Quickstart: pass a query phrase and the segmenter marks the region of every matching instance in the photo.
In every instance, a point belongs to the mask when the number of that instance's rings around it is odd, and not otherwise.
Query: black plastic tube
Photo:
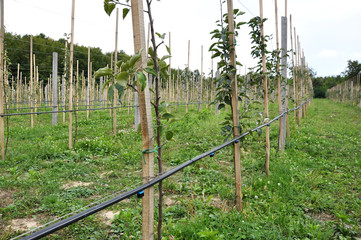
[[[253,132],[270,124],[276,120],[286,112],[284,112],[273,119],[269,122],[251,130],[242,134],[242,135],[212,149],[189,160],[179,165],[165,173],[150,181],[140,186],[129,191],[97,205],[65,219],[51,225],[47,227],[29,235],[21,239],[23,240],[32,240],[39,239],[48,235],[67,226],[80,220],[86,217],[102,210],[119,202],[148,188],[173,175],[188,166],[208,156],[214,155],[214,153],[228,146]],[[301,107],[304,103],[298,107]],[[290,110],[286,111],[289,112]]]

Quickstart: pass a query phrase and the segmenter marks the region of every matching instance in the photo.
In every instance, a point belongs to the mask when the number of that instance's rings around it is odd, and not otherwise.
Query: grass
[[[246,138],[242,145],[243,209],[241,213],[234,209],[234,182],[232,152],[230,148],[223,149],[212,158],[205,158],[164,181],[165,203],[163,233],[164,239],[268,239],[355,239],[361,236],[361,147],[361,109],[343,105],[326,100],[315,99],[300,126],[295,127],[291,116],[291,138],[284,153],[276,153],[278,128],[276,123],[271,126],[271,174],[268,180],[262,172],[264,160],[264,136],[253,135]],[[67,124],[62,124],[60,114],[58,126],[51,126],[51,116],[41,115],[36,117],[35,127],[31,129],[25,116],[10,118],[10,138],[7,160],[0,162],[0,194],[5,201],[0,201],[0,239],[9,239],[25,231],[8,228],[18,219],[34,220],[38,225],[73,211],[112,193],[124,190],[141,180],[141,135],[132,129],[133,119],[124,108],[118,115],[118,133],[115,138],[111,133],[111,118],[108,111],[92,112],[90,120],[86,120],[85,113],[78,114],[78,139],[73,150],[68,150]],[[225,112],[215,116],[208,108],[198,112],[194,108],[186,115],[183,108],[175,114],[180,119],[170,126],[175,133],[174,140],[164,146],[165,169],[169,169],[223,142],[219,123],[225,118]],[[121,202],[107,209],[116,213],[114,220],[108,225],[100,214],[91,216],[52,235],[48,239],[141,239],[141,200],[133,196],[130,200]],[[271,116],[276,116],[277,106],[271,105]]]

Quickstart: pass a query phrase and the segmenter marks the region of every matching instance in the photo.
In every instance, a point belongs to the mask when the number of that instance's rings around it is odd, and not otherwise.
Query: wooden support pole
[[[202,98],[203,94],[202,89],[203,91],[203,44],[201,47],[201,71],[200,75],[201,73],[200,80],[200,90],[199,97],[200,95],[199,102],[199,110],[201,110]],[[233,7],[233,3],[231,3],[232,5],[232,9]],[[229,0],[231,1],[233,0]]]
[[[300,103],[301,102],[300,98],[299,87],[299,79],[300,79],[298,75],[300,74],[299,61],[299,57],[298,46],[297,41],[296,28],[294,28],[294,34],[295,52],[295,68],[297,72],[296,73],[295,79],[296,83],[296,105],[297,107]],[[300,123],[300,110],[296,110],[296,120],[298,126]]]
[[[20,92],[21,84],[19,76],[20,74],[20,65],[18,62],[17,69],[17,77],[16,92],[16,108],[18,108],[19,104],[19,100]]]
[[[69,111],[70,109],[69,116],[69,149],[72,149],[73,147],[72,128],[72,120],[73,100],[73,68],[74,48],[74,22],[75,4],[75,0],[72,0],[72,4],[71,23],[71,34],[70,53],[70,62],[69,81]]]
[[[287,70],[288,66],[287,59],[287,17],[281,17],[281,78],[280,92],[281,96],[281,113],[285,112],[288,110],[287,103],[287,97],[288,99],[287,93]],[[281,125],[281,132],[280,130],[281,137],[280,148],[283,152],[285,148],[286,132],[287,130],[287,136],[289,136],[289,127],[287,124],[287,120],[288,113],[280,118]]]
[[[66,110],[66,95],[65,97],[66,92],[65,87],[66,89],[65,80],[65,75],[62,75],[62,85],[61,92],[62,106],[63,104],[62,109],[65,110]],[[63,112],[63,124],[65,124],[65,112]]]
[[[115,39],[115,44],[114,63],[114,75],[118,74],[117,73],[117,64],[118,58],[117,54],[118,50],[118,22],[119,14],[119,10],[117,7],[116,12],[116,20]],[[117,96],[116,98],[117,92],[114,85],[113,94],[113,135],[116,136],[116,106]],[[114,79],[114,84],[116,84],[116,79]]]
[[[154,140],[152,122],[151,106],[149,90],[149,85],[147,84],[143,92],[141,91],[141,87],[139,83],[137,85],[141,120],[141,127],[143,147],[143,151],[149,150],[154,148]],[[142,240],[154,240],[154,187],[151,187],[144,190],[144,196],[142,200],[143,211],[142,212],[143,223],[142,228]],[[134,50],[136,53],[146,46],[145,41],[144,16],[143,5],[143,0],[131,0],[132,17],[134,42]],[[154,153],[152,152],[143,154],[144,158],[143,165],[143,182],[146,183],[154,176]],[[142,51],[142,56],[141,63],[138,62],[138,66],[141,64],[146,63],[146,51]]]
[[[276,42],[277,60],[277,64],[276,69],[277,67],[277,73],[281,72],[280,71],[280,64],[279,45],[279,41],[278,22],[278,11],[277,0],[275,0],[275,20],[276,38]],[[278,104],[279,114],[283,113],[282,112],[281,93],[281,75],[279,74],[277,74],[277,78],[278,100]],[[279,123],[279,150],[281,150],[283,152],[283,128],[282,124],[283,122],[280,118]]]
[[[240,156],[241,158],[240,147],[240,141],[234,142],[234,157],[235,179],[235,187],[236,185],[235,194],[236,204],[237,210],[242,211],[242,190],[241,167],[241,163]],[[240,135],[239,120],[238,97],[237,84],[236,73],[231,75],[232,83],[232,109],[233,129],[233,133],[235,139]],[[236,59],[235,46],[236,48],[235,41],[235,37],[234,33],[229,35],[230,55],[230,62],[234,69],[236,69]],[[233,0],[228,0],[227,3],[228,12],[228,16],[233,16],[228,18],[229,32],[234,32],[233,4]]]
[[[361,109],[361,80],[360,79],[361,75],[359,74],[357,75],[358,81],[358,85],[359,99],[359,106]],[[357,103],[356,104],[357,106]]]
[[[350,105],[353,106],[353,80],[351,80],[350,93]]]
[[[79,94],[79,60],[77,60],[76,63],[76,90],[75,88],[76,96],[76,101],[77,109],[79,109],[79,103],[80,99]]]
[[[64,66],[64,72],[62,80],[62,99],[63,109],[66,110],[66,87],[67,69],[67,61],[68,47],[68,43],[66,40],[65,45],[65,49]],[[66,112],[63,112],[63,124],[65,124],[66,120]]]
[[[265,55],[264,51],[262,51],[262,55],[263,75],[264,95],[264,107],[265,123],[268,123],[269,121],[268,99],[268,91],[266,69],[266,62]],[[270,150],[270,141],[269,136],[270,138],[270,133],[269,126],[265,126],[266,140],[266,149],[265,168],[266,176],[269,177],[269,170]],[[264,47],[264,35],[263,14],[263,0],[259,0],[260,6],[261,33],[262,43],[261,43]]]
[[[33,37],[31,34],[30,39],[30,104],[31,112],[32,114],[34,110],[33,95]],[[35,127],[34,126],[33,114],[30,115],[30,120],[31,128]]]
[[[52,73],[52,92],[53,90],[52,97],[52,111],[53,109],[52,118],[52,125],[57,125],[57,118],[58,114],[55,111],[59,110],[58,109],[58,96],[57,92],[58,88],[58,54],[59,53],[53,52],[53,56]]]
[[[179,68],[178,71],[176,73],[177,76],[176,77],[175,92],[176,90],[175,97],[175,111],[179,110],[178,109],[179,95]]]
[[[20,72],[20,82],[19,89],[20,87],[19,92],[20,92],[19,96],[20,106],[21,106],[23,101],[26,101],[22,99],[25,98],[26,95],[25,90],[22,83],[22,72]]]
[[[86,91],[85,84],[84,70],[82,70],[82,82],[81,97],[81,104],[82,106],[85,101],[86,103],[85,96],[86,96],[85,91]]]
[[[295,55],[294,57],[295,50],[293,46],[293,41],[292,24],[292,15],[290,15],[290,36],[291,40],[292,58],[292,65],[293,83],[293,91],[294,107],[297,105],[296,98],[296,83],[295,62]],[[294,120],[296,124],[297,122],[297,111],[294,111]]]
[[[171,111],[172,95],[172,82],[171,65],[171,58],[173,57],[170,57],[169,60],[169,70],[168,68],[169,73],[168,86],[169,86],[168,91],[168,96],[169,108],[170,113]],[[168,46],[171,52],[171,32],[169,32],[169,46]]]
[[[0,38],[0,114],[4,114],[4,64],[3,66],[4,60],[4,0],[1,0],[0,7],[0,15],[1,13],[0,19],[1,23]],[[4,122],[4,118],[5,117],[1,116],[0,121],[0,132],[1,152],[1,156],[2,160],[5,160],[5,143],[4,126],[5,128]]]
[[[103,96],[102,92],[103,84],[103,77],[100,77],[99,93],[100,108],[103,108]]]
[[[210,101],[213,102],[213,94],[214,90],[215,90],[213,86],[214,86],[214,70],[213,57],[211,60],[211,76],[210,91]],[[211,104],[211,113],[213,110],[213,104]]]
[[[91,78],[90,61],[90,47],[88,47],[88,73],[87,71],[88,75],[88,82],[86,90],[87,94],[86,95],[87,114],[87,120],[89,119],[89,115],[90,101],[90,92]]]
[[[188,59],[186,75],[186,92],[185,90],[186,94],[186,113],[188,113],[189,97],[189,90],[190,92],[189,85],[189,71],[190,55],[190,40],[188,40]]]

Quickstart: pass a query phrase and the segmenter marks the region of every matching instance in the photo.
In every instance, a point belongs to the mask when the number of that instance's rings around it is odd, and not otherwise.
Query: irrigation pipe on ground
[[[214,148],[191,159],[181,164],[170,170],[150,181],[140,186],[129,191],[97,205],[56,223],[27,236],[21,239],[24,240],[30,240],[39,239],[59,230],[88,216],[98,212],[121,201],[146,189],[173,175],[188,166],[208,156],[213,157],[214,153],[238,141],[242,138],[270,124],[286,114],[291,111],[296,110],[308,102],[304,102],[299,106],[293,109],[284,112],[273,119],[267,123],[264,124],[244,133],[238,137],[233,139]]]

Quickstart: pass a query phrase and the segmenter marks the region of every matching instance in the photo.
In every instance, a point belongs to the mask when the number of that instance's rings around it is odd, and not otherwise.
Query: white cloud
[[[325,50],[323,50],[316,55],[320,58],[331,58],[338,57],[340,54],[341,53],[335,50],[323,49]]]
[[[351,59],[356,59],[357,60],[361,59],[361,53],[359,52],[353,52],[351,55]]]

